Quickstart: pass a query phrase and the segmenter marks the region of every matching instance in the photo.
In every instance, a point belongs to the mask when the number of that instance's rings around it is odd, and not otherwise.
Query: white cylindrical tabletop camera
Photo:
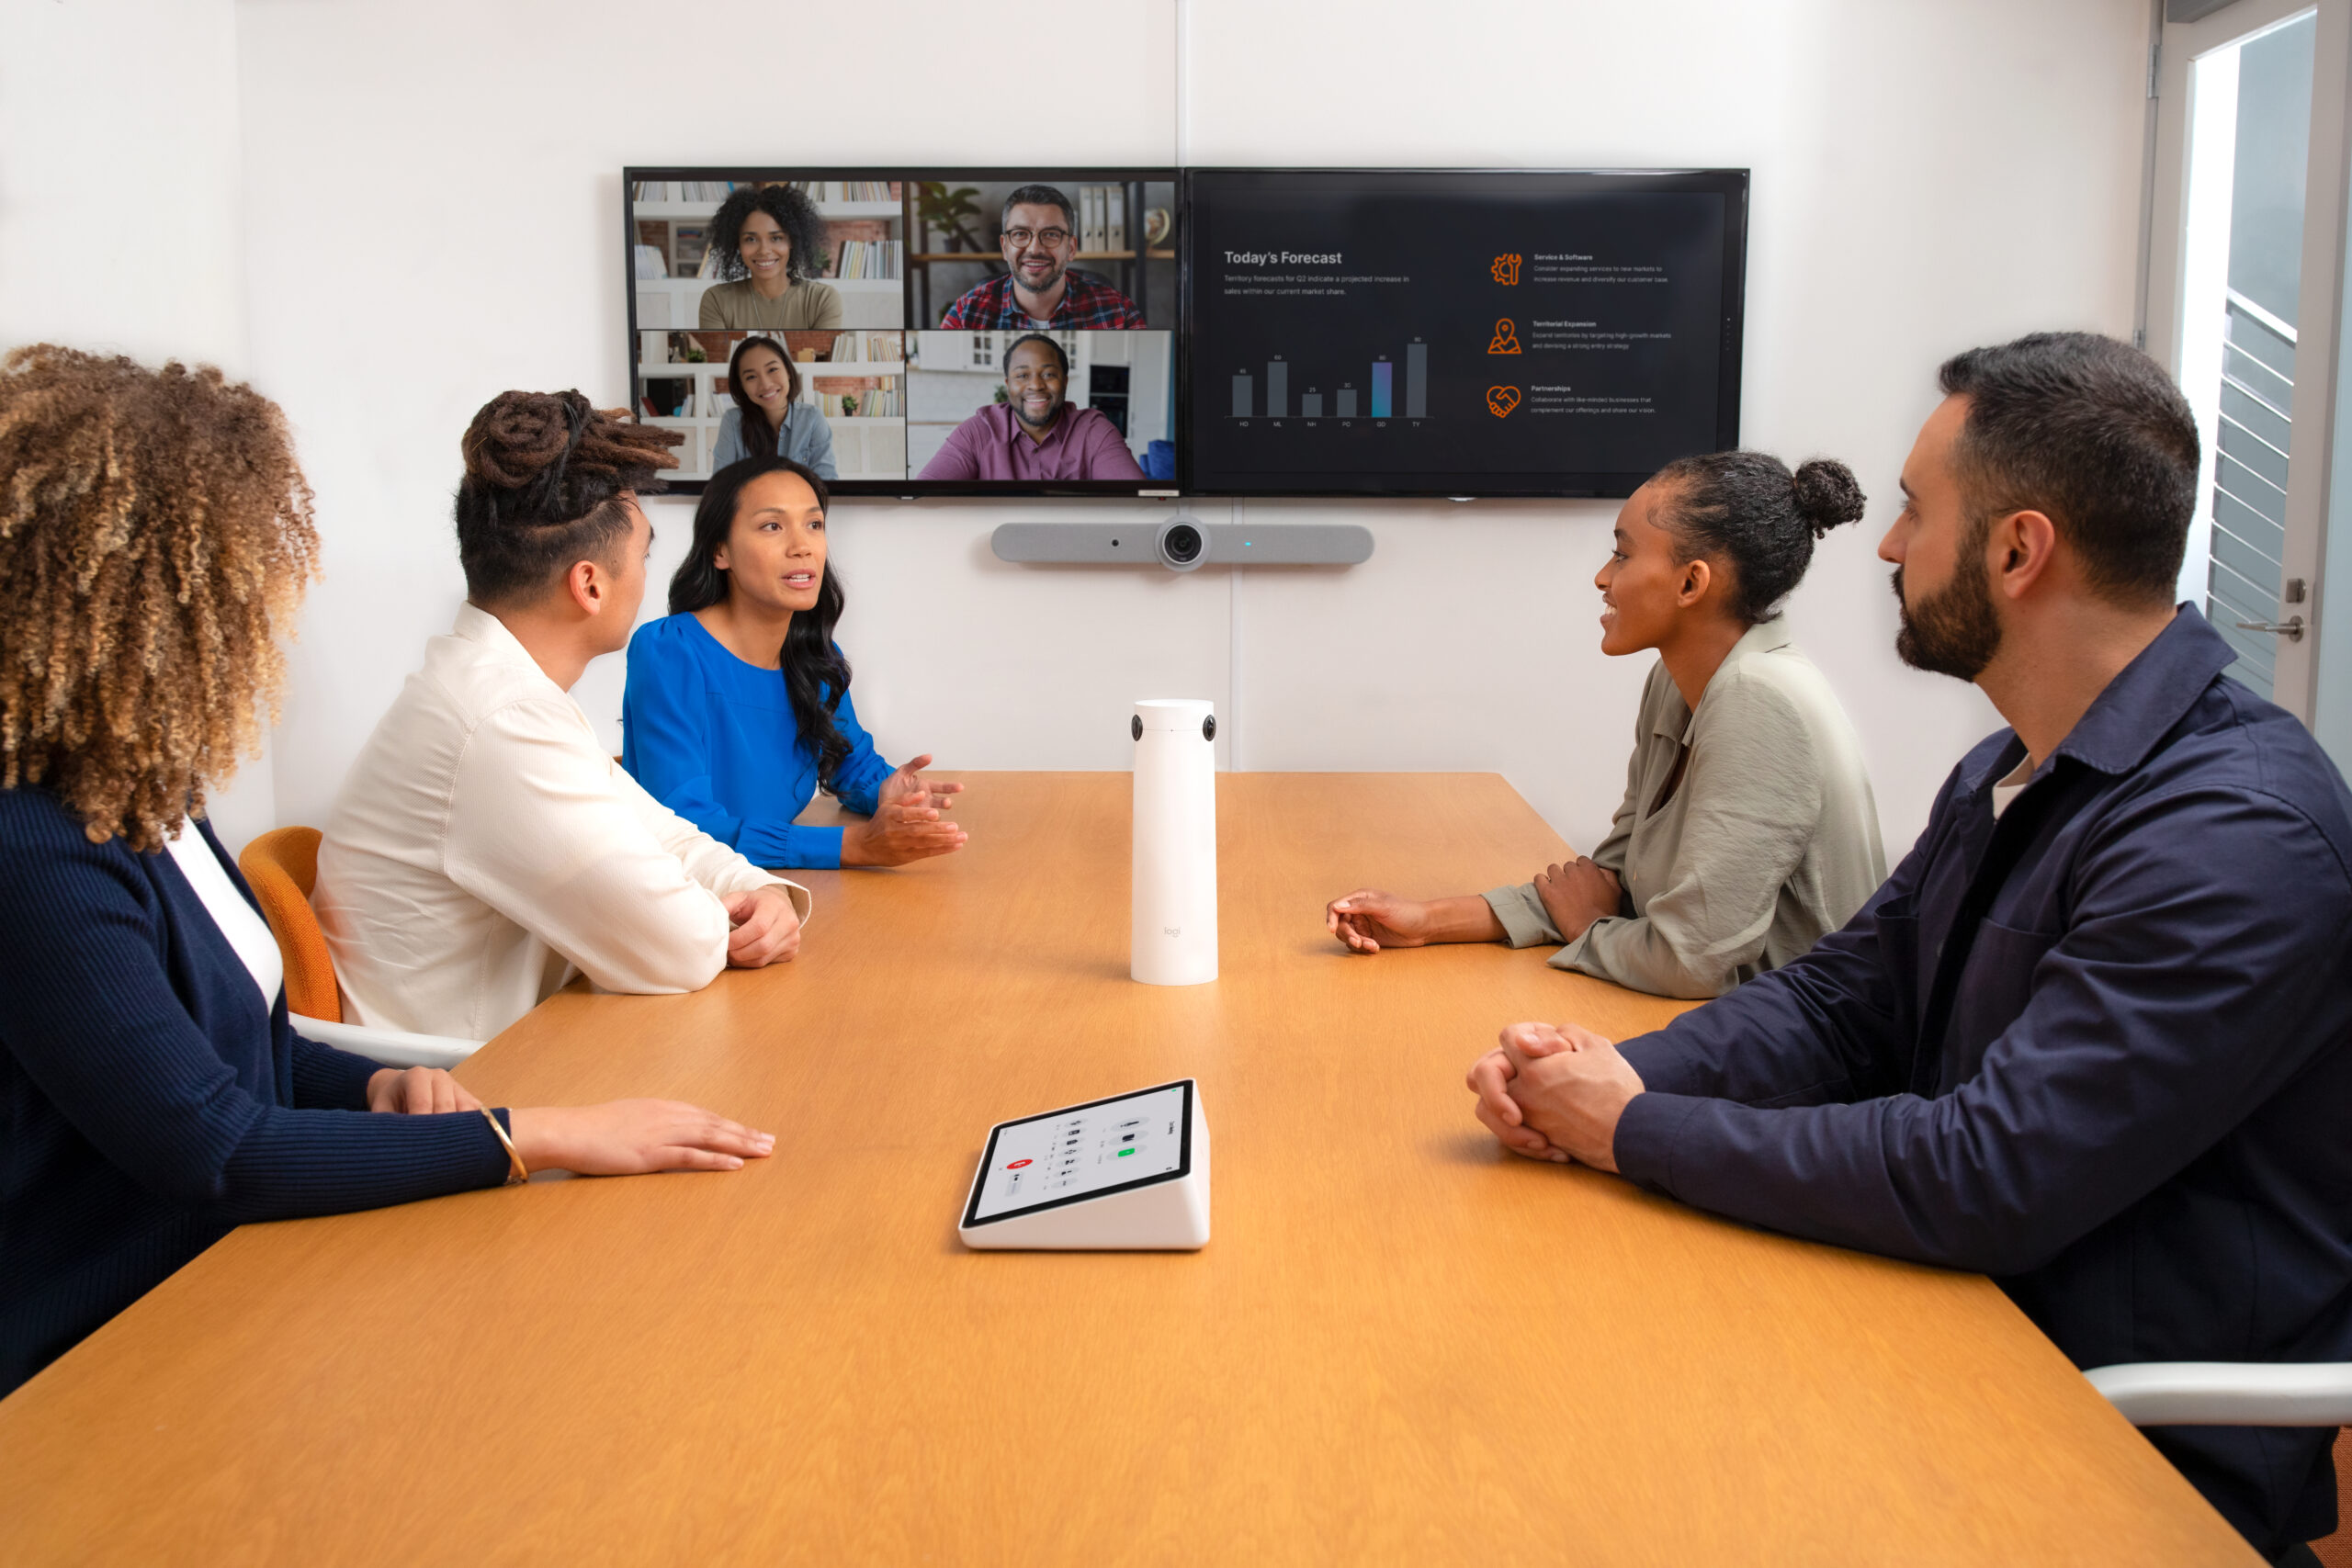
[[[1137,982],[1170,987],[1215,981],[1218,973],[1216,795],[1213,741],[1216,724],[1209,700],[1147,699],[1136,703],[1130,730],[1136,741],[1133,808],[1131,974]]]

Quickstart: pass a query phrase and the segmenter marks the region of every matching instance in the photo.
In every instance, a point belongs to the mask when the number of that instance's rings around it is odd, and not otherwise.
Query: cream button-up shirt
[[[1739,638],[1709,682],[1694,714],[1660,660],[1645,685],[1625,795],[1610,831],[1590,858],[1622,878],[1626,912],[1599,920],[1551,957],[1553,966],[1589,973],[1635,990],[1673,998],[1712,998],[1804,953],[1825,934],[1846,924],[1886,877],[1874,798],[1858,738],[1826,682],[1778,618],[1756,625]],[[1562,942],[1532,882],[1485,895],[1514,947]],[[1671,796],[1664,794],[1687,747],[1688,761]]]
[[[448,636],[436,637],[356,761],[323,830],[312,901],[338,972],[346,1021],[423,1033],[487,1040],[581,972],[602,989],[636,993],[687,993],[707,985],[726,965],[730,923],[722,897],[782,885],[805,921],[811,907],[807,890],[756,867],[657,802],[604,751],[586,716],[493,615],[467,604]]]

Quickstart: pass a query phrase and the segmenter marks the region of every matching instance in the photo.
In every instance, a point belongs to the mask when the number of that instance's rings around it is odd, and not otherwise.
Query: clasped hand
[[[1531,1158],[1579,1163],[1614,1173],[1614,1134],[1625,1105],[1645,1089],[1640,1077],[1609,1040],[1581,1026],[1523,1022],[1503,1029],[1498,1048],[1479,1058],[1469,1071],[1465,1085],[1477,1097],[1476,1116],[1508,1149]]]
[[[1544,908],[1564,942],[1574,942],[1596,921],[1619,915],[1623,907],[1623,888],[1618,876],[1586,856],[1570,862],[1550,865],[1533,876],[1533,886]]]
[[[785,887],[773,884],[749,892],[728,896],[723,902],[732,927],[729,940],[728,964],[734,967],[755,968],[795,957],[803,940],[800,919]]]
[[[960,782],[922,780],[919,772],[933,761],[929,753],[909,761],[887,778],[879,788],[876,810],[868,820],[844,829],[842,861],[844,866],[893,866],[960,849],[968,838],[963,829],[944,816],[965,787]]]

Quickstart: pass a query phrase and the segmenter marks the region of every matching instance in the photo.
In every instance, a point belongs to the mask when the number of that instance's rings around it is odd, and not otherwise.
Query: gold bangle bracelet
[[[508,1156],[510,1162],[510,1172],[504,1185],[512,1187],[528,1181],[529,1172],[505,1126],[501,1123],[492,1110],[483,1107],[481,1111]]]

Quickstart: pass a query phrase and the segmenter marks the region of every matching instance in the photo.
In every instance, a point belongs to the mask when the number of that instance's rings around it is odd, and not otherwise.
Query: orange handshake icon
[[[1495,257],[1490,267],[1490,275],[1497,283],[1508,286],[1515,286],[1519,283],[1522,256],[1517,253],[1507,253]]]
[[[1490,412],[1498,419],[1508,417],[1521,402],[1521,389],[1514,386],[1503,385],[1491,387],[1486,391],[1486,402]]]

